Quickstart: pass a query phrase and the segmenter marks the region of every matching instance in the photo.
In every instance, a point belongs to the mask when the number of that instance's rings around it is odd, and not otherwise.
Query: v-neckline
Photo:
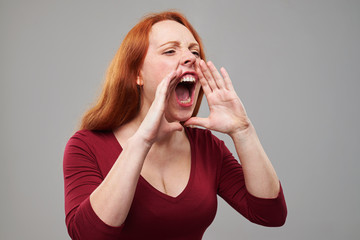
[[[184,127],[184,129],[185,133],[190,145],[190,159],[190,172],[189,177],[187,183],[182,191],[176,196],[172,196],[165,193],[161,191],[156,188],[150,183],[140,174],[139,179],[139,183],[142,184],[155,194],[164,199],[172,202],[176,202],[182,199],[191,188],[193,181],[195,169],[195,163],[196,165],[194,153],[195,154],[192,140],[189,136],[189,131],[187,127]],[[122,147],[120,143],[117,139],[113,131],[112,133],[113,139],[114,139],[121,151],[122,153]]]

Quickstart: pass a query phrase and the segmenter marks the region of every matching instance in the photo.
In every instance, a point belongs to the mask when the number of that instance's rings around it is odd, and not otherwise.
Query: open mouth
[[[176,85],[175,90],[177,102],[182,106],[191,106],[193,103],[196,81],[196,76],[192,74],[184,74],[180,79],[179,83]]]

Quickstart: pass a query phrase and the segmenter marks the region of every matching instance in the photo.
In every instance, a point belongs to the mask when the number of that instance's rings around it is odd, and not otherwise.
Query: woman
[[[188,21],[178,12],[164,12],[146,17],[128,33],[109,67],[103,91],[95,106],[84,115],[81,128],[69,141],[66,147],[64,157],[65,201],[66,221],[70,236],[74,239],[201,239],[206,229],[215,217],[218,194],[240,213],[253,222],[267,226],[280,226],[284,224],[287,212],[283,193],[275,172],[262,146],[225,69],[218,71],[211,62],[204,63],[205,56],[200,38]],[[188,127],[193,125],[228,134],[233,140],[241,165],[237,162],[221,140],[212,135],[210,131]],[[195,118],[204,92],[210,108],[209,118]]]

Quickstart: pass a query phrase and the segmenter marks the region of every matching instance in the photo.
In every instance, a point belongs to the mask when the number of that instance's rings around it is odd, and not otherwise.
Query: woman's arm
[[[257,197],[262,198],[275,198],[279,195],[280,187],[279,180],[273,167],[262,146],[254,128],[251,123],[247,128],[247,129],[237,132],[230,134],[231,137],[235,145],[235,147],[243,169],[246,186],[248,192]]]
[[[122,147],[123,149],[121,153],[111,169],[101,184],[94,190],[90,196],[90,202],[93,209],[97,216],[106,224],[115,227],[120,226],[125,220],[129,211],[134,195],[139,176],[141,171],[144,160],[151,146],[147,143],[146,143],[142,137],[135,134],[133,137],[129,138],[127,142]]]
[[[134,197],[136,187],[145,158],[152,145],[164,132],[168,132],[182,130],[180,123],[171,123],[167,122],[164,116],[164,111],[170,82],[182,73],[178,70],[173,72],[166,77],[158,86],[154,100],[145,118],[140,126],[133,136],[129,138],[123,147],[122,152],[109,172],[102,183],[94,190],[90,196],[90,202],[93,209],[96,214],[102,221],[111,226],[119,226],[123,224],[127,216]]]
[[[209,118],[201,118],[195,117],[186,121],[185,125],[198,125],[213,130],[228,134],[233,140],[238,156],[243,167],[246,187],[249,192],[253,195],[260,198],[275,198],[278,194],[280,190],[279,181],[275,171],[262,146],[258,138],[254,128],[247,115],[244,107],[234,89],[228,74],[223,67],[220,74],[211,62],[206,63],[201,60],[196,69],[209,105],[210,113]]]

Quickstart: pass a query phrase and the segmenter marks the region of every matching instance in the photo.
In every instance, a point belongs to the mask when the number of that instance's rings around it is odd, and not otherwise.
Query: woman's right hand
[[[175,81],[177,77],[181,75],[181,70],[177,69],[172,72],[165,77],[159,84],[157,88],[154,100],[149,108],[148,112],[136,133],[147,143],[151,145],[169,133],[175,131],[180,131],[183,129],[182,125],[178,122],[168,122],[165,117],[164,113],[169,95],[175,86]]]

